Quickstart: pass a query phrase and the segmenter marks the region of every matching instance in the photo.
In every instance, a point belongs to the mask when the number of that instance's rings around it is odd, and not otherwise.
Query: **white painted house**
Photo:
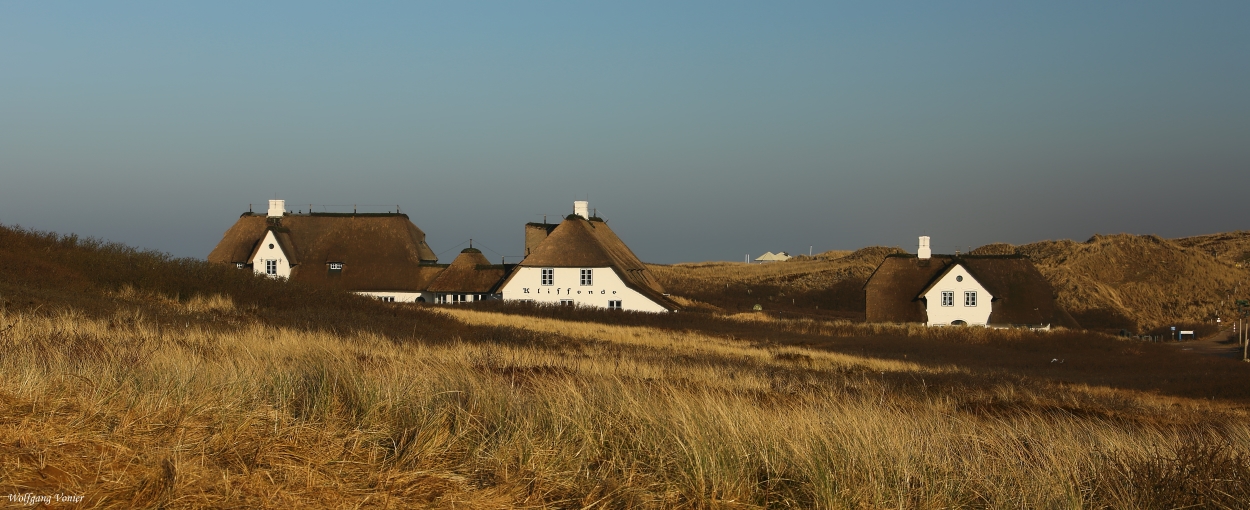
[[[865,317],[868,322],[921,323],[930,326],[967,325],[1048,328],[1054,325],[1077,327],[1076,321],[1056,304],[1054,289],[1027,257],[1020,255],[936,255],[931,253],[929,236],[921,236],[916,255],[902,253],[887,256],[865,283]]]
[[[391,302],[431,301],[433,297],[427,288],[446,266],[437,265],[437,257],[425,243],[425,234],[402,213],[296,213],[285,210],[285,200],[270,200],[267,214],[243,213],[207,258],[211,262],[225,263],[271,277],[305,282],[346,290]]]
[[[649,270],[600,218],[590,216],[587,201],[576,201],[574,214],[569,216],[553,229],[526,226],[526,257],[512,272],[500,287],[503,299],[539,303],[651,312],[675,311],[677,307],[664,293],[664,289],[652,276]]]

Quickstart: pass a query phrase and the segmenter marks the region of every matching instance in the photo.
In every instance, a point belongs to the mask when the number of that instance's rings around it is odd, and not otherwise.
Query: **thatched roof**
[[[453,293],[495,293],[513,265],[491,265],[481,251],[473,248],[469,248],[462,251],[453,261],[426,289],[432,292]]]
[[[571,214],[544,238],[519,265],[525,267],[611,267],[627,286],[666,308],[677,309],[677,305],[664,295],[665,290],[655,279],[648,269],[608,226],[606,222],[597,219],[589,220]]]
[[[208,257],[209,262],[234,263],[249,263],[259,243],[272,230],[294,265],[291,280],[311,282],[354,291],[423,291],[443,269],[430,264],[437,262],[437,257],[425,242],[425,234],[403,214],[314,214],[288,214],[275,224],[263,215],[245,214],[229,229]],[[330,273],[327,266],[331,261],[345,264],[341,273]]]
[[[926,322],[927,315],[921,298],[924,292],[955,264],[962,265],[993,297],[989,324],[1048,324],[1076,327],[1076,322],[1055,303],[1055,290],[1027,257],[1016,255],[935,255],[929,259],[922,259],[910,254],[894,254],[886,257],[865,284],[866,317],[869,322]]]

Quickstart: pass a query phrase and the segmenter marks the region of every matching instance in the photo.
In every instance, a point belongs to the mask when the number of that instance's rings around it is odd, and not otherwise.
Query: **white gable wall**
[[[273,260],[277,262],[277,273],[272,277],[289,278],[291,274],[291,267],[290,262],[287,256],[282,250],[276,239],[273,231],[267,231],[265,237],[255,255],[251,261],[254,271],[259,274],[266,274],[266,261]]]
[[[608,308],[611,300],[621,301],[622,310],[653,312],[664,312],[668,310],[625,284],[611,267],[586,268],[593,270],[592,285],[584,286],[580,285],[580,268],[555,267],[553,285],[541,285],[541,267],[518,267],[515,274],[502,290],[503,300],[526,300],[546,304],[559,304],[564,300],[572,300],[575,305]]]
[[[956,265],[924,295],[926,300],[927,324],[931,326],[948,325],[957,320],[961,320],[970,325],[986,325],[992,310],[992,297],[979,282],[974,279],[963,265]],[[965,306],[965,292],[977,292],[976,307]],[[953,306],[942,306],[942,291],[953,292]]]

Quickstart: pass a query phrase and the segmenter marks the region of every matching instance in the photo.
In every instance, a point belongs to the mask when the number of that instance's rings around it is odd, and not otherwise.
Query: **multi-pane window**
[[[541,285],[548,286],[554,284],[554,268],[541,268]]]
[[[245,264],[243,263],[236,263],[236,268],[239,269],[243,269],[245,266]]]
[[[608,309],[618,310],[622,309],[622,300],[609,300],[608,303]]]
[[[574,300],[570,299],[562,299],[561,301],[560,299],[560,304],[564,306],[573,306],[574,304]]]
[[[391,303],[395,302],[395,297],[393,296],[380,296],[381,301],[389,303]]]
[[[265,260],[266,274],[268,275],[277,275],[277,260]]]
[[[585,286],[589,286],[593,284],[592,269],[580,269],[580,285]]]
[[[329,263],[329,269],[333,271],[341,271],[343,268],[343,263],[337,262],[331,262],[333,263]]]
[[[954,295],[954,291],[941,291],[941,306],[953,306]]]
[[[964,294],[965,306],[973,307],[977,306],[977,291],[965,291]]]
[[[453,293],[452,298],[453,303],[462,303],[466,302],[466,295],[464,294],[454,294]]]

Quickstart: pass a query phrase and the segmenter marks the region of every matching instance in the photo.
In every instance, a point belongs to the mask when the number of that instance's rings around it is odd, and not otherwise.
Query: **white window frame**
[[[550,286],[554,285],[554,268],[540,268],[540,284],[543,286]]]
[[[593,269],[584,268],[580,270],[580,286],[589,286],[593,285]]]
[[[339,262],[332,262],[330,263],[329,264],[329,269],[332,270],[337,270],[341,271],[343,268],[343,263]]]
[[[964,291],[964,306],[969,307],[977,307],[977,291]]]
[[[382,302],[389,303],[394,303],[395,301],[395,297],[393,296],[379,296],[379,298]]]
[[[941,291],[941,306],[946,307],[954,307],[954,291]]]
[[[265,259],[265,271],[267,275],[273,276],[277,275],[277,259]]]
[[[462,303],[467,302],[466,294],[456,293],[458,294],[452,294],[452,303]]]
[[[622,302],[621,300],[608,300],[608,308],[614,310],[619,310],[623,309]]]
[[[575,304],[574,300],[572,299],[561,299],[560,301],[560,305],[563,306],[574,306]]]

